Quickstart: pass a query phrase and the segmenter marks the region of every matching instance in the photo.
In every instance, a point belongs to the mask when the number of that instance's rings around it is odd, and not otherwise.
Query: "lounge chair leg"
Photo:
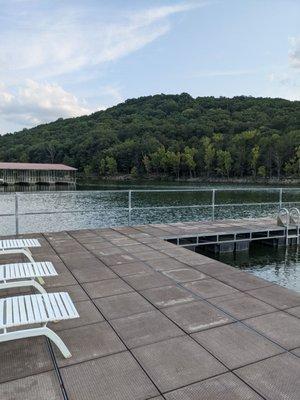
[[[69,358],[72,356],[70,352],[67,347],[62,340],[55,332],[50,329],[46,327],[43,329],[45,336],[47,336],[50,340],[54,342],[65,358]]]
[[[47,293],[46,290],[42,287],[40,283],[34,280],[32,282],[32,286],[36,288],[41,294],[45,294]]]
[[[65,358],[71,358],[71,353],[63,342],[61,338],[53,331],[45,326],[38,328],[34,328],[22,330],[0,334],[0,343],[8,341],[40,336],[44,336],[48,337],[52,341],[53,341],[62,353]]]

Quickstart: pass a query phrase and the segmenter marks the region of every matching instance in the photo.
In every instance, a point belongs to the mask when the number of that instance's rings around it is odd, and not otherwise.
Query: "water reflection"
[[[299,246],[280,247],[276,248],[253,242],[250,246],[249,252],[233,253],[225,253],[217,255],[209,253],[209,256],[257,276],[286,287],[300,292],[300,250]]]
[[[19,192],[23,193],[30,192],[47,192],[64,191],[75,190],[77,186],[73,185],[69,185],[61,184],[52,185],[42,184],[30,185],[22,184],[24,185],[18,184],[20,185],[0,185],[0,193],[12,193]]]
[[[20,233],[56,231],[70,229],[93,228],[121,225],[127,225],[129,221],[128,209],[129,205],[129,195],[128,190],[104,190],[100,191],[88,190],[66,191],[66,186],[61,185],[57,186],[46,186],[47,191],[42,191],[42,186],[39,186],[40,191],[34,191],[38,186],[22,186],[24,191],[17,194]],[[211,188],[203,187],[201,191],[195,191],[196,187],[186,191],[179,191],[177,187],[168,187],[174,191],[132,192],[132,204],[131,221],[132,225],[154,223],[164,223],[209,220],[212,218],[212,193]],[[224,191],[220,188],[216,193],[214,214],[216,219],[241,218],[251,218],[269,216],[275,216],[279,206],[279,189],[265,189],[263,192],[254,188],[248,190],[237,188],[231,191]],[[5,218],[1,215],[0,235],[15,234],[15,224],[14,217],[7,214],[15,214],[16,198],[15,194],[7,191],[0,194],[0,214],[6,214]],[[283,200],[291,205],[293,200],[300,202],[300,190],[285,194]],[[256,203],[263,202],[263,205]]]

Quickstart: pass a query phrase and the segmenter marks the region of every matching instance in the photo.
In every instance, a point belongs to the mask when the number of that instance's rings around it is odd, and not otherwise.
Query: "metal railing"
[[[142,214],[148,212],[153,211],[162,213],[170,210],[183,212],[183,210],[189,210],[206,209],[210,210],[209,218],[214,220],[219,209],[242,207],[245,209],[248,207],[273,207],[276,212],[284,206],[293,206],[300,205],[300,188],[249,188],[207,189],[190,188],[186,189],[143,189],[121,190],[87,191],[69,191],[47,192],[30,192],[32,193],[17,192],[13,194],[3,194],[3,196],[14,196],[14,210],[8,213],[0,213],[0,217],[14,217],[14,234],[20,234],[20,217],[43,216],[58,214],[72,215],[81,214],[96,214],[97,210],[88,207],[73,209],[48,209],[34,210],[22,209],[25,196],[31,196],[29,204],[34,204],[36,197],[51,196],[55,195],[58,199],[63,196],[74,196],[105,195],[120,194],[125,197],[121,205],[106,202],[104,208],[100,211],[106,213],[110,210],[116,210],[116,213],[121,211],[126,213],[128,217],[126,223],[121,223],[121,225],[132,225],[133,219],[133,215],[138,212]],[[200,193],[206,194],[206,200],[200,203],[194,204],[179,204],[178,199],[172,200],[172,204],[162,205],[155,205],[155,199],[150,200],[150,205],[146,205],[141,202],[135,206],[135,198],[138,195],[147,195],[147,201],[156,194],[165,195],[169,195],[173,194],[177,195],[190,194],[188,198]],[[222,193],[227,195],[232,192],[236,196],[240,193],[240,197],[247,192],[253,192],[252,197],[254,192],[269,194],[271,193],[274,201],[256,202],[257,201],[235,202],[228,201],[224,202],[217,202],[218,195]],[[292,201],[288,201],[283,197],[290,193],[297,194]],[[111,226],[109,221],[108,221],[100,227]],[[239,218],[241,215],[233,215],[229,218]],[[79,228],[87,228],[83,222]],[[197,213],[199,221],[201,219],[201,215]],[[180,218],[178,221],[174,220],[171,222],[179,222]]]

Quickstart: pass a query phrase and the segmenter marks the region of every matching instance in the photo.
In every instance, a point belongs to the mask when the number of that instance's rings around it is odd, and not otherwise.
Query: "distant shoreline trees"
[[[185,93],[179,95],[158,95],[132,99],[109,109],[86,116],[57,121],[0,137],[0,161],[47,162],[64,163],[77,167],[83,175],[98,177],[109,177],[127,174],[134,178],[146,176],[170,177],[174,179],[195,178],[212,179],[218,177],[225,179],[238,178],[261,179],[291,177],[300,178],[300,102],[280,99],[258,98],[241,96],[232,98],[199,97],[195,99]]]

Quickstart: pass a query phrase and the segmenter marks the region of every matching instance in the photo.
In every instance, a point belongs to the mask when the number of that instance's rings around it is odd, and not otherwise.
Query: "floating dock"
[[[42,247],[33,249],[35,260],[51,260],[59,273],[58,277],[46,280],[47,292],[66,291],[70,294],[80,315],[78,319],[60,322],[51,326],[64,340],[73,356],[65,360],[47,340],[35,338],[0,344],[0,398],[17,400],[38,399],[75,400],[197,400],[201,399],[260,400],[298,400],[300,391],[300,294],[259,278],[187,249],[186,238],[197,238],[195,245],[203,245],[202,238],[213,238],[230,242],[257,240],[258,232],[268,232],[263,238],[280,238],[282,232],[271,219],[205,222],[155,225],[74,231],[29,235],[41,241]],[[0,262],[11,262],[13,257],[7,257]],[[247,235],[251,237],[240,238],[240,234]]]

